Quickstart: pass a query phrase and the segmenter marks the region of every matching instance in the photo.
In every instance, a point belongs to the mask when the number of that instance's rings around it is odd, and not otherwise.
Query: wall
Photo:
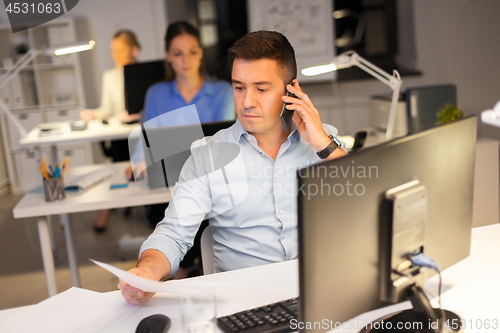
[[[87,107],[99,107],[100,97],[101,77],[104,70],[114,67],[110,47],[110,41],[114,33],[120,29],[129,29],[135,32],[142,47],[139,57],[139,61],[155,60],[163,57],[163,37],[166,27],[166,13],[163,0],[87,0],[79,2],[77,6],[66,15],[86,18],[89,36],[96,41],[96,46],[92,52],[94,68],[90,69],[94,72],[94,85],[85,88],[90,89],[95,93],[87,101]]]
[[[400,35],[408,35],[408,28],[415,39],[415,57],[405,53],[406,61],[414,62],[417,69],[423,72],[421,76],[403,77],[403,89],[414,86],[448,83],[456,83],[458,103],[467,115],[480,115],[481,111],[492,108],[500,98],[500,68],[499,64],[500,46],[498,39],[500,29],[500,0],[399,0],[399,5],[406,10],[398,15],[407,14],[408,1],[413,12],[413,25],[403,29],[408,20],[402,20]],[[388,92],[388,87],[374,79],[339,83],[340,98],[342,98],[344,122],[333,95],[333,90],[331,84],[312,85],[304,88],[322,114],[324,121],[332,123],[339,127],[342,134],[353,134],[369,125],[369,99],[371,95]],[[482,133],[491,132],[491,128],[487,129],[481,124],[479,129]]]
[[[87,94],[87,107],[93,108],[99,106],[100,96],[101,78],[103,71],[114,66],[110,49],[110,41],[113,34],[120,29],[130,29],[136,33],[142,46],[139,56],[140,61],[154,60],[164,57],[163,48],[163,38],[167,24],[165,4],[165,0],[82,0],[69,12],[62,17],[81,17],[85,23],[86,35],[97,42],[90,54],[82,55],[83,58],[90,58],[90,66],[85,66],[82,70],[91,76],[91,81],[84,86]],[[0,6],[0,23],[8,25],[8,20],[3,2]]]

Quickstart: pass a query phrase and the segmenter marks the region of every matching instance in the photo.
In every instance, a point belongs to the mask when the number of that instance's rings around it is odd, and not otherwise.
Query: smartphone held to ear
[[[289,131],[291,127],[291,123],[294,110],[290,110],[286,108],[286,105],[288,105],[291,103],[283,103],[282,108],[280,114],[280,119],[282,124],[285,131]],[[285,96],[298,97],[287,90],[286,91]],[[292,80],[289,84],[293,86],[294,84]]]

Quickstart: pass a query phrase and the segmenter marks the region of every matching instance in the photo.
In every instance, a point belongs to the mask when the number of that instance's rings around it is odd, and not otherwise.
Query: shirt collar
[[[235,132],[237,141],[239,141],[242,135],[247,134],[248,136],[248,132],[247,132],[239,121],[239,119],[237,119],[235,123]],[[300,142],[301,138],[297,125],[292,120],[291,125],[291,131],[289,135],[288,136],[289,139],[294,138],[299,142]]]
[[[299,142],[301,141],[301,138],[300,133],[296,124],[294,121],[291,121],[290,129],[290,133],[288,137],[289,139],[294,138]]]

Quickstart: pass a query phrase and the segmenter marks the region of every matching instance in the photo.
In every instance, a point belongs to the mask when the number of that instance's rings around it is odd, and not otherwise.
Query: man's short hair
[[[228,54],[231,66],[236,58],[246,60],[254,60],[267,59],[276,60],[278,65],[282,70],[284,83],[286,84],[296,78],[297,74],[297,65],[294,50],[286,37],[280,33],[275,31],[256,31],[247,34],[234,43],[234,45],[228,50]]]

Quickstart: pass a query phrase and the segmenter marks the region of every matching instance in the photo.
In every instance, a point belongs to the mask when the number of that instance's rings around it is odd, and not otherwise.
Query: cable
[[[439,309],[442,305],[441,299],[442,289],[442,279],[440,266],[432,259],[426,256],[422,252],[416,255],[412,253],[407,255],[408,259],[399,264],[395,272],[401,275],[409,277],[409,276],[401,272],[412,266],[424,267],[429,268],[437,272],[439,277],[438,290],[438,297]]]
[[[426,256],[422,253],[418,254],[410,257],[409,259],[412,263],[414,265],[421,267],[426,267],[434,270],[439,273],[441,270],[438,264],[432,259]]]

